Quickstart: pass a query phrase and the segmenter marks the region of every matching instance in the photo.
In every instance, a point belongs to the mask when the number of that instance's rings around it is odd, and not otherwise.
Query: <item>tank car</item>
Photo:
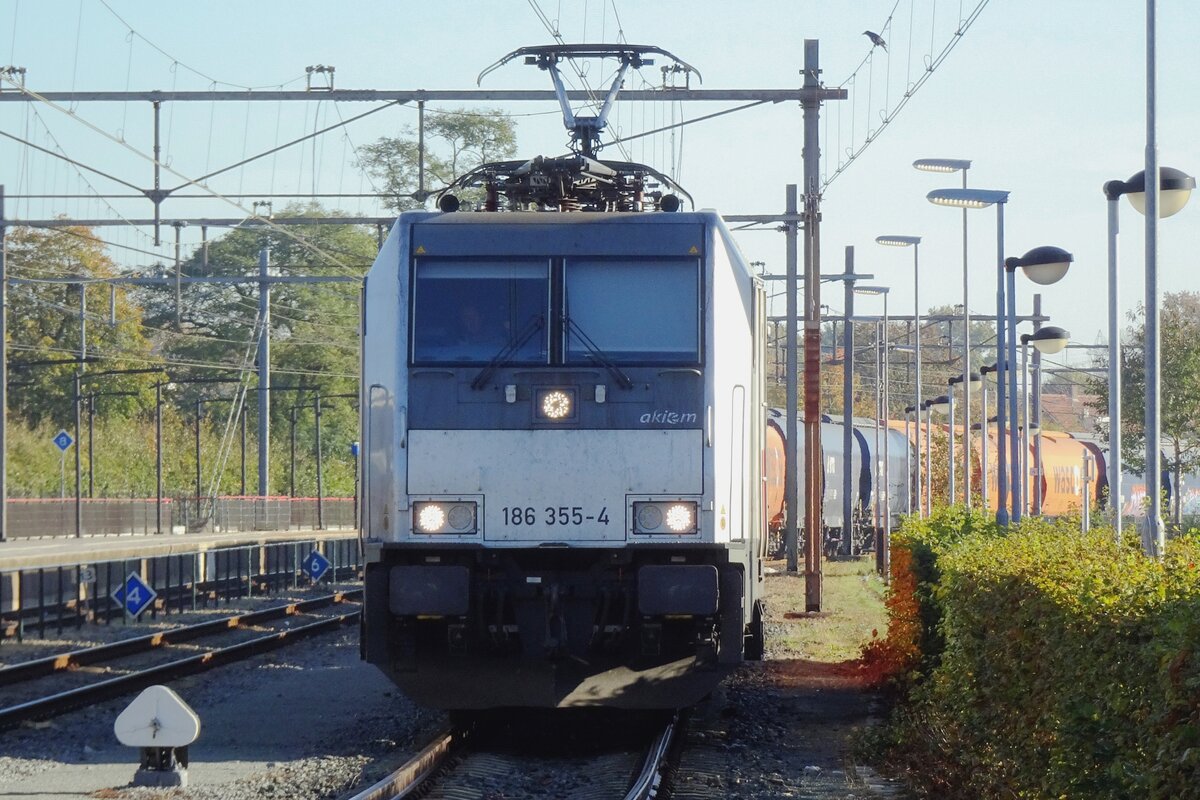
[[[568,157],[486,165],[459,182],[483,190],[482,211],[466,212],[445,194],[437,212],[404,212],[394,225],[365,282],[362,357],[366,580],[361,652],[420,704],[454,710],[521,707],[677,708],[699,701],[742,659],[762,657],[761,558],[766,526],[763,402],[765,310],[764,290],[715,212],[680,212],[678,197],[652,187],[671,183],[646,166],[594,160],[585,129],[583,152]],[[517,50],[547,68],[591,45]],[[654,48],[621,47],[612,54],[628,67]]]
[[[853,445],[849,461],[852,478],[852,507],[855,547],[859,552],[873,548],[876,536],[873,506],[877,487],[871,464],[878,462],[881,481],[883,476],[882,453],[875,454],[875,427],[870,420],[859,419],[853,426]],[[842,490],[845,465],[843,424],[823,415],[821,424],[822,508],[825,549],[829,556],[841,552],[843,521]],[[782,552],[784,513],[785,444],[787,437],[786,411],[779,408],[768,408],[767,413],[767,491],[771,538],[771,552]],[[906,479],[905,470],[914,468],[915,460],[903,433],[880,426],[880,450],[886,431],[890,464],[888,474],[892,491],[885,496],[893,527],[897,526],[907,509],[905,494],[912,477]],[[804,466],[802,458],[798,468],[798,479],[803,486]]]

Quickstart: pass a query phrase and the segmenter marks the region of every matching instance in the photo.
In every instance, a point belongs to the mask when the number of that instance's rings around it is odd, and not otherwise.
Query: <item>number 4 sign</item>
[[[157,593],[141,579],[137,572],[131,572],[123,585],[117,587],[111,594],[112,599],[120,605],[132,616],[136,619],[157,597]]]

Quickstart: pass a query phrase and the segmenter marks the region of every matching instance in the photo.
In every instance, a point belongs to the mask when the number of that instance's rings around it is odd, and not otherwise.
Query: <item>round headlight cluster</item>
[[[469,534],[476,532],[477,503],[464,501],[448,503],[425,501],[414,504],[414,527],[417,533],[458,533]]]
[[[418,525],[419,529],[425,532],[438,532],[444,528],[446,521],[446,516],[444,511],[440,505],[433,504],[423,505],[418,514]]]
[[[569,416],[571,412],[571,398],[567,393],[559,390],[555,390],[545,393],[542,398],[541,411],[543,416],[548,419],[557,420],[563,419]]]
[[[637,524],[637,529],[643,531],[653,531],[658,529],[661,525],[663,521],[663,515],[661,510],[658,506],[650,504],[642,504],[638,509],[636,518]]]
[[[472,508],[464,504],[457,504],[452,506],[448,514],[447,519],[450,527],[457,531],[464,531],[472,527],[474,520],[474,514]]]
[[[681,504],[675,504],[668,508],[666,514],[666,523],[668,528],[675,532],[683,532],[692,530],[694,527],[694,519],[691,505]]]
[[[641,501],[633,503],[634,533],[651,534],[660,534],[669,533],[674,534],[693,533],[697,532],[697,507],[695,502],[687,501]]]

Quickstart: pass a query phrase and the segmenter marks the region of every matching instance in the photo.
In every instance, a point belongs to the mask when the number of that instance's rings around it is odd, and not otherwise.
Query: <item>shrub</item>
[[[1108,529],[1081,534],[1073,524],[1028,519],[1002,535],[961,515],[957,520],[942,517],[904,531],[898,541],[911,554],[908,567],[920,617],[922,679],[912,690],[891,721],[899,759],[914,766],[924,789],[941,797],[1106,798],[1170,798],[1196,796],[1196,777],[1200,769],[1200,578],[1200,542],[1190,537],[1171,543],[1164,559],[1146,558],[1132,536],[1119,546]],[[911,608],[894,630],[912,636]],[[904,567],[904,554],[895,553],[894,568]],[[893,591],[901,591],[899,576],[894,575]],[[938,528],[960,524],[958,532]]]

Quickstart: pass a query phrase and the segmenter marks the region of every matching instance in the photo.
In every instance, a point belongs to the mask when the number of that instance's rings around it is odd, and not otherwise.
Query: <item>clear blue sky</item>
[[[970,185],[1010,190],[1006,252],[1015,256],[1038,244],[1058,244],[1074,252],[1077,264],[1060,285],[1043,289],[1045,310],[1080,341],[1093,343],[1105,328],[1105,206],[1102,183],[1138,172],[1144,160],[1145,108],[1144,3],[1110,0],[992,0],[959,44],[889,127],[826,191],[822,235],[824,272],[840,271],[845,245],[855,245],[858,268],[895,287],[891,306],[898,314],[912,309],[910,254],[873,243],[883,233],[922,234],[923,305],[961,303],[960,212],[929,205],[924,193],[959,180],[913,171],[912,159],[931,156],[973,159]],[[34,90],[206,89],[210,79],[241,85],[302,87],[305,65],[335,64],[338,88],[471,88],[480,69],[517,47],[551,40],[529,1],[515,0],[460,2],[162,2],[107,0],[136,32],[172,55],[164,58],[119,22],[100,0],[1,0],[0,61],[28,68],[27,83]],[[798,85],[804,38],[820,39],[825,83],[838,86],[864,60],[870,46],[862,30],[884,30],[891,47],[858,73],[848,101],[825,109],[827,172],[865,129],[882,96],[892,103],[922,71],[931,44],[939,52],[976,0],[954,3],[911,0],[740,2],[701,0],[539,0],[567,41],[615,39],[619,23],[627,41],[664,46],[703,71],[705,88],[778,88]],[[786,183],[800,183],[801,111],[792,104],[755,109],[687,127],[676,139],[681,181],[702,206],[733,214],[781,211]],[[166,157],[183,175],[199,175],[366,108],[366,105],[177,104],[163,112]],[[213,182],[220,191],[369,191],[352,164],[353,148],[416,123],[415,110],[400,107],[374,116],[305,149],[296,148]],[[1179,1],[1159,3],[1159,139],[1162,164],[1200,173],[1199,51],[1194,44],[1200,5]],[[70,156],[145,186],[150,165],[55,109],[3,103],[0,128],[50,147],[49,133]],[[73,169],[0,142],[0,180],[10,192],[88,192]],[[1200,199],[1161,225],[1161,275],[1165,290],[1200,288],[1190,254],[1200,245]],[[994,307],[995,212],[971,214],[972,310],[989,314]],[[559,154],[565,140],[554,105],[524,103],[503,109],[517,116],[521,154]],[[74,111],[143,152],[149,151],[149,108],[143,104],[79,105]],[[9,201],[9,216],[149,216],[147,202]],[[1129,310],[1143,297],[1143,218],[1122,202],[1122,305]],[[738,235],[747,256],[783,271],[783,240],[777,233],[756,232]],[[615,116],[624,133],[670,122],[668,105],[626,105]],[[546,88],[545,74],[515,62],[488,77],[491,88]],[[166,216],[240,215],[215,201],[177,201],[164,207]],[[630,156],[669,171],[671,141],[661,137],[633,147]],[[112,241],[155,251],[145,234],[119,230]],[[144,267],[153,257],[114,250],[122,263]],[[379,213],[370,202],[344,201],[346,212]],[[719,108],[695,104],[674,111],[692,118]],[[1032,288],[1026,281],[1019,290],[1021,311],[1028,310]],[[100,178],[88,178],[101,191],[126,191]],[[830,287],[825,299],[840,310],[840,290]],[[873,313],[872,301],[863,299],[859,313]],[[647,68],[645,80],[658,81],[658,68]],[[171,65],[174,58],[208,77]]]

